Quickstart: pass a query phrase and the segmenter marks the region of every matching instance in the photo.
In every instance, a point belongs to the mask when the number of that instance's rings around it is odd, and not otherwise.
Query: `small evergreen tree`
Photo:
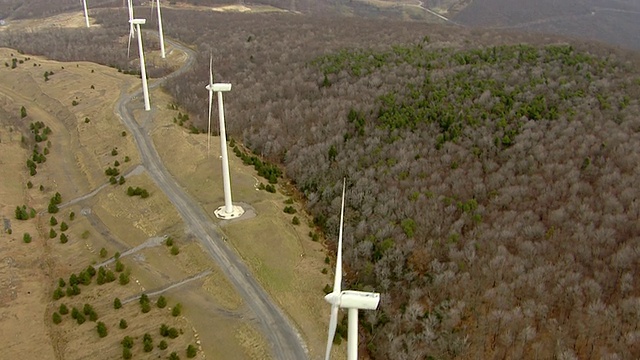
[[[64,233],[63,232],[60,236],[60,243],[64,244],[68,242],[68,238],[66,234]]]
[[[121,319],[119,323],[120,330],[121,329],[126,329],[128,326],[127,321],[125,319]]]
[[[134,344],[134,339],[129,336],[125,336],[121,342],[121,344],[123,347],[124,348],[130,349],[132,348]]]
[[[191,344],[187,346],[186,352],[187,358],[194,358],[197,354],[197,348]]]
[[[132,353],[130,349],[125,347],[124,349],[123,347],[122,357],[123,359],[128,360],[132,358]]]
[[[62,304],[61,304],[59,308],[59,312],[61,315],[65,315],[69,313],[69,311],[66,305],[64,303]]]
[[[60,230],[63,232],[67,230],[68,230],[68,225],[63,221],[60,226]]]
[[[169,357],[168,359],[171,360],[180,360],[180,359],[177,353],[176,352],[172,352]]]
[[[53,216],[51,216],[50,221],[50,225],[53,226],[57,225],[58,223],[57,219]]]
[[[52,228],[51,228],[49,233],[49,237],[52,239],[56,237],[57,237],[57,232]]]
[[[101,258],[106,258],[108,254],[107,250],[103,247],[102,249],[101,247],[99,254]]]
[[[158,346],[159,349],[163,350],[167,349],[168,345],[166,341],[165,340],[161,340]]]
[[[142,313],[147,313],[151,310],[151,306],[149,302],[146,302],[141,304],[141,309]]]
[[[53,294],[53,299],[56,300],[57,300],[65,296],[65,292],[61,289],[63,288],[57,287]]]
[[[176,317],[180,315],[181,313],[182,307],[181,303],[178,303],[173,307],[172,312],[172,316]]]
[[[123,306],[122,305],[121,301],[117,296],[114,300],[113,304],[114,308],[115,309],[119,309]]]
[[[107,328],[105,324],[102,322],[98,322],[96,328],[99,335],[102,338],[106,337],[108,334]]]
[[[52,318],[54,324],[58,324],[62,322],[62,319],[60,315],[56,312],[54,312]]]
[[[129,276],[126,271],[122,273],[120,273],[119,278],[119,283],[122,285],[127,285],[129,282],[130,281]]]
[[[23,236],[23,241],[26,243],[30,243],[32,240],[32,238],[30,234],[28,233],[24,233]]]
[[[23,105],[20,110],[21,114],[21,118],[25,118],[27,115],[27,111],[25,107]]]
[[[157,301],[156,304],[158,308],[162,308],[166,307],[167,303],[166,298],[164,296],[160,296]]]

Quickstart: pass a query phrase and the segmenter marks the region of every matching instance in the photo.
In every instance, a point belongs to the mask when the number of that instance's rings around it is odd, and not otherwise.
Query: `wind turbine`
[[[127,55],[129,58],[130,52],[131,41],[134,35],[134,28],[133,19],[134,21],[133,5],[132,0],[127,0],[129,18],[130,28],[129,37],[128,42]]]
[[[87,5],[86,0],[83,0],[83,5],[84,15],[87,29],[88,28],[90,27],[90,26],[88,14]]]
[[[209,92],[209,130],[210,128],[213,92],[217,92],[219,115],[220,138],[221,146],[222,169],[223,179],[223,184],[225,204],[214,211],[214,214],[221,219],[231,219],[239,217],[244,213],[244,209],[239,206],[234,206],[232,202],[230,182],[229,167],[227,150],[223,100],[222,92],[230,91],[232,85],[229,83],[213,83],[213,77],[210,67],[210,83],[206,87]]]
[[[158,28],[159,26],[159,38],[161,50],[161,56],[164,60],[165,56],[165,49],[164,38],[163,34],[162,21],[160,5],[160,0],[156,0],[157,6]],[[154,2],[155,1],[151,0],[151,9],[153,13]]]
[[[358,313],[359,309],[370,310],[375,310],[379,304],[380,298],[380,294],[376,293],[346,290],[341,292],[342,270],[342,239],[344,216],[345,190],[346,179],[343,182],[342,199],[339,234],[335,276],[334,283],[333,292],[326,295],[325,300],[331,304],[331,313],[330,317],[328,338],[325,357],[325,360],[330,360],[330,353],[337,326],[338,308],[348,308],[348,360],[357,360],[358,344]]]
[[[149,93],[146,75],[146,69],[144,57],[143,46],[140,28],[140,25],[146,24],[146,19],[132,19],[129,24],[135,25],[138,39],[138,43],[140,62],[140,69],[142,81],[144,101],[144,106],[146,111],[150,111]]]

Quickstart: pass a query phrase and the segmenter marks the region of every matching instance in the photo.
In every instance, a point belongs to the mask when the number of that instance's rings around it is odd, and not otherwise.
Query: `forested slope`
[[[640,76],[638,55],[584,44],[569,44],[556,39],[396,22],[334,19],[277,14],[213,14],[202,12],[164,11],[166,34],[196,46],[200,55],[195,70],[170,83],[168,90],[204,125],[209,54],[213,55],[216,81],[232,81],[234,89],[225,96],[227,126],[232,135],[259,154],[281,164],[307,200],[307,208],[333,241],[337,232],[341,178],[348,177],[344,257],[349,288],[378,290],[384,296],[378,312],[361,312],[361,347],[377,359],[604,358],[640,358],[640,285],[635,273],[640,255],[640,190],[637,185],[640,175]],[[98,20],[116,24],[122,13],[100,12]]]
[[[640,356],[637,327],[640,314],[637,278],[634,273],[640,249],[638,191],[640,131],[639,107],[640,81],[635,56],[581,44],[569,45],[550,38],[528,46],[529,39],[399,23],[330,20],[275,16],[211,18],[209,32],[189,33],[187,24],[172,16],[169,32],[201,49],[201,66],[183,80],[174,82],[169,89],[192,112],[204,114],[207,52],[213,52],[216,76],[235,85],[227,98],[230,130],[256,152],[284,164],[287,173],[305,195],[318,225],[335,235],[341,177],[349,178],[345,255],[350,286],[383,292],[381,310],[363,314],[364,345],[378,359],[453,358],[596,358],[614,356],[633,358]]]

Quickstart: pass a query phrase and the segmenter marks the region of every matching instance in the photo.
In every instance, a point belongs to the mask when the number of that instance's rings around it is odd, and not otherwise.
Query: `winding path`
[[[151,178],[173,204],[188,228],[195,236],[234,286],[250,310],[254,313],[262,331],[272,349],[272,354],[275,359],[286,359],[297,360],[308,359],[308,352],[300,334],[282,311],[275,305],[270,297],[252,275],[250,271],[237,254],[225,244],[217,227],[203,210],[176,182],[164,166],[150,136],[150,129],[140,125],[134,120],[131,99],[141,96],[141,90],[133,94],[122,93],[115,107],[115,112],[132,134],[141,157],[141,162]],[[177,42],[164,38],[167,43],[187,55],[187,59],[180,69],[169,75],[154,82],[149,88],[157,87],[167,80],[183,73],[193,66],[195,59],[195,52]],[[148,117],[154,112],[141,115]],[[143,125],[148,121],[141,121]],[[139,108],[140,104],[134,105]]]

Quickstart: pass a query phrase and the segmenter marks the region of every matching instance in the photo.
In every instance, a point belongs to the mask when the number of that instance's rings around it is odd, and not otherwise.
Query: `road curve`
[[[115,112],[132,134],[141,157],[141,161],[151,178],[173,204],[188,228],[202,244],[209,254],[234,286],[246,304],[256,316],[262,332],[271,346],[272,354],[275,359],[297,360],[308,359],[309,355],[303,340],[299,333],[262,287],[253,277],[250,271],[235,252],[224,243],[217,227],[203,210],[176,182],[164,166],[149,134],[150,130],[140,125],[134,120],[130,103],[132,98],[141,96],[142,90],[132,94],[122,93],[115,107]],[[177,76],[190,68],[195,63],[195,52],[179,43],[165,38],[165,41],[175,48],[187,54],[187,59],[183,65],[173,73],[154,82],[149,88],[155,88],[168,79]]]

